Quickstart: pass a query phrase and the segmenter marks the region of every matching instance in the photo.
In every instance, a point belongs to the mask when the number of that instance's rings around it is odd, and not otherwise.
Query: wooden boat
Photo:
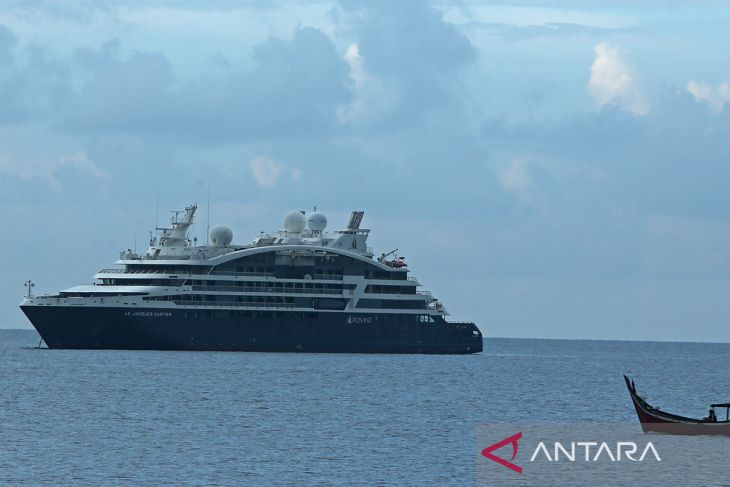
[[[730,403],[721,403],[711,404],[710,407],[713,411],[717,408],[725,408],[724,420],[717,419],[713,421],[707,418],[701,419],[690,418],[665,412],[651,405],[643,398],[637,394],[635,385],[633,380],[624,374],[625,381],[642,428],[645,433],[662,433],[676,435],[711,435],[730,436]]]

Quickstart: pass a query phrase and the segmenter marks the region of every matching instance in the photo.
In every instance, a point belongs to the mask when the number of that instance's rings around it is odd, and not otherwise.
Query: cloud
[[[349,103],[338,107],[338,118],[342,123],[375,121],[386,116],[397,102],[399,93],[380,79],[373,76],[365,69],[363,60],[357,43],[352,43],[347,48],[344,57],[349,67],[350,77],[354,85],[354,95]]]
[[[230,67],[212,74],[207,72],[195,78],[182,78],[177,75],[168,57],[160,51],[126,50],[120,41],[112,40],[97,48],[82,48],[67,56],[59,56],[44,48],[23,49],[19,56],[14,55],[20,49],[12,33],[0,25],[0,122],[38,121],[67,133],[134,135],[146,137],[162,137],[187,144],[206,144],[249,141],[254,139],[310,136],[326,136],[339,126],[338,108],[351,102],[353,89],[349,64],[338,52],[329,36],[314,28],[297,28],[289,40],[272,37],[252,47],[252,55],[246,69]],[[22,65],[16,58],[27,59]]]
[[[597,113],[567,114],[555,121],[543,122],[537,121],[521,123],[493,122],[486,124],[483,130],[491,151],[500,153],[505,159],[525,153],[525,141],[529,141],[530,159],[529,173],[535,190],[546,197],[542,200],[552,205],[554,212],[567,214],[571,212],[608,214],[615,211],[642,214],[656,214],[703,218],[730,218],[730,208],[724,198],[724,184],[730,177],[730,167],[726,159],[726,135],[730,129],[730,118],[726,112],[713,116],[687,92],[665,94],[645,116],[638,117],[615,106],[609,106]],[[519,165],[511,174],[513,187],[519,187]],[[547,172],[549,177],[539,178],[538,170]]]
[[[354,82],[357,88],[362,88],[370,76],[365,72],[357,43],[354,43],[349,45],[344,56],[350,68],[350,75]]]
[[[64,63],[52,58],[43,48],[20,49],[17,38],[13,32],[0,24],[0,124],[10,124],[29,121],[34,118],[45,117],[57,111],[61,100],[65,99],[69,93],[68,70]]]
[[[555,197],[555,193],[560,191],[560,187],[556,187],[554,169],[549,167],[544,167],[545,161],[539,155],[525,154],[512,155],[508,152],[498,151],[492,154],[494,158],[502,159],[506,157],[510,158],[506,166],[494,168],[499,187],[511,197],[510,201],[512,208],[522,213],[526,210],[531,213],[535,211],[542,212],[552,206],[547,200]],[[515,201],[519,204],[514,206]]]
[[[730,102],[730,83],[726,82],[721,83],[714,87],[708,83],[695,81],[689,81],[686,89],[697,101],[704,102],[709,106],[714,113],[720,113],[723,109],[726,103]]]
[[[626,28],[610,27],[602,27],[562,22],[550,22],[538,25],[524,25],[508,23],[470,21],[467,25],[470,29],[487,32],[491,35],[495,35],[507,40],[516,41],[522,41],[540,39],[547,39],[566,38],[588,36],[598,38],[630,30]]]
[[[253,175],[260,187],[265,188],[271,188],[276,186],[279,178],[285,169],[281,164],[274,160],[263,156],[258,156],[250,161],[251,170]]]
[[[297,168],[293,168],[289,170],[289,172],[291,177],[294,181],[298,181],[302,178],[303,174],[302,170]]]
[[[283,164],[271,158],[263,156],[258,156],[250,161],[250,166],[253,175],[260,188],[272,188],[276,186],[281,175],[287,172],[293,181],[299,181],[303,175],[303,171],[297,168],[289,168]]]
[[[516,194],[521,197],[527,192],[532,184],[532,181],[527,163],[527,159],[523,157],[513,157],[509,163],[498,175],[498,179],[502,187],[507,191]]]
[[[387,119],[381,121],[381,126],[388,130],[392,128],[391,124],[410,125],[424,123],[426,114],[438,111],[443,116],[450,111],[460,114],[463,107],[463,87],[460,81],[462,70],[476,59],[476,50],[467,37],[457,29],[453,23],[445,21],[442,12],[426,2],[410,0],[393,2],[341,2],[345,21],[350,27],[358,47],[357,53],[364,70],[371,76],[386,84],[390,93],[394,93]]]
[[[18,177],[25,180],[39,180],[43,181],[56,191],[60,191],[63,186],[58,176],[63,169],[71,169],[79,173],[88,174],[98,181],[104,183],[109,177],[108,173],[100,169],[84,150],[80,150],[70,154],[63,154],[53,158],[29,159],[20,159],[10,154],[0,154],[0,176],[13,177]]]
[[[595,57],[590,69],[591,74],[588,84],[588,88],[599,107],[613,104],[635,115],[646,115],[650,108],[647,101],[637,85],[634,75],[622,58],[617,48],[605,42],[601,42],[594,47]]]
[[[134,51],[125,56],[118,41],[109,41],[97,50],[85,50],[75,53],[76,69],[85,75],[85,84],[67,100],[59,124],[62,128],[91,133],[152,133],[172,129],[188,116],[185,112],[186,105],[178,104],[173,89],[175,80],[169,60],[162,53]]]

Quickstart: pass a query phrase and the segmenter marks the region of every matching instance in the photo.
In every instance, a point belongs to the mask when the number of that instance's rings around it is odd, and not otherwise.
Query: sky
[[[6,0],[0,4],[0,243],[4,256],[0,293],[0,328],[30,328],[18,307],[27,278],[34,280],[36,293],[50,293],[91,281],[94,273],[115,261],[122,249],[145,250],[159,203],[159,220],[195,201],[202,207],[193,235],[204,241],[210,197],[210,224],[229,224],[238,243],[247,243],[262,231],[278,231],[288,211],[318,208],[329,217],[330,229],[343,227],[351,210],[363,210],[376,254],[398,248],[422,283],[442,300],[454,320],[474,320],[486,336],[730,342],[730,49],[730,6],[721,1],[521,0],[512,2],[320,1],[127,1]]]

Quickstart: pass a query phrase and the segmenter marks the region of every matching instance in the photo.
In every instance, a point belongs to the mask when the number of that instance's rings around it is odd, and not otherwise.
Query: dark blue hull
[[[483,347],[481,334],[473,323],[450,323],[442,320],[420,323],[414,315],[351,314],[344,312],[297,313],[191,309],[145,309],[57,306],[20,306],[49,348],[72,349],[177,350],[292,352],[464,354],[481,352]]]

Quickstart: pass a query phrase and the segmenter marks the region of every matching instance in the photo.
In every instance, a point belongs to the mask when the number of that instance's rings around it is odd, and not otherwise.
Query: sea
[[[463,356],[122,351],[80,351],[37,349],[39,338],[33,330],[0,330],[0,485],[231,485],[334,485],[455,486],[474,485],[477,430],[481,425],[504,422],[637,422],[621,374],[634,376],[638,390],[664,409],[692,416],[704,416],[708,403],[730,401],[730,344],[486,338],[484,353]]]

